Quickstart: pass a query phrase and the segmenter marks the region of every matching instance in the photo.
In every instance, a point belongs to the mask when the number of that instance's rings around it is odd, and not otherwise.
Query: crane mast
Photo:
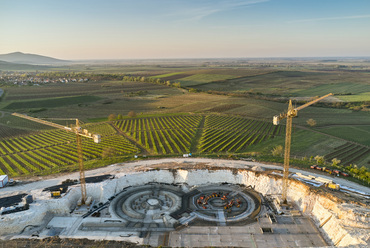
[[[286,203],[287,196],[288,180],[287,181],[289,174],[289,160],[290,156],[291,140],[292,124],[292,120],[293,116],[288,113],[293,113],[293,109],[291,99],[289,102],[287,119],[286,124],[286,130],[285,145],[284,160],[283,179],[283,183],[282,198],[284,203]]]
[[[80,122],[77,118],[76,120],[76,126],[73,130],[72,128],[61,125],[43,120],[25,115],[17,113],[13,113],[12,115],[22,118],[50,126],[67,131],[76,133],[77,148],[78,156],[78,160],[80,176],[81,192],[81,203],[85,205],[86,197],[86,187],[84,167],[83,160],[82,141],[82,137],[90,138],[94,140],[95,143],[100,143],[101,139],[101,135],[97,134],[92,134],[87,131],[89,130],[83,129],[80,126]]]
[[[76,131],[77,150],[78,152],[78,160],[80,176],[81,192],[81,203],[84,204],[87,198],[86,197],[86,186],[84,169],[83,158],[82,143],[82,139],[78,132]],[[80,120],[76,119],[76,130],[79,130],[80,128],[79,121]]]
[[[280,120],[286,118],[286,133],[285,142],[284,163],[283,176],[282,199],[283,203],[286,204],[287,202],[288,177],[289,175],[289,164],[291,145],[292,123],[292,119],[297,116],[299,110],[303,109],[329,96],[333,95],[334,94],[330,93],[326,95],[311,101],[299,107],[295,108],[293,108],[291,99],[290,101],[289,99],[289,104],[287,112],[284,112],[279,115],[274,116],[273,119],[273,123],[274,125],[278,125]]]

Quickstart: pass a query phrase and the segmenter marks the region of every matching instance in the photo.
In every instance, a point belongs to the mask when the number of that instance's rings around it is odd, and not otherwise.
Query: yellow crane
[[[84,137],[93,139],[95,143],[100,143],[101,139],[101,135],[97,134],[93,134],[89,132],[85,129],[80,128],[80,123],[78,119],[74,119],[76,120],[76,126],[73,128],[68,127],[47,121],[36,118],[21,114],[17,113],[13,113],[12,115],[22,118],[30,120],[36,122],[54,127],[60,129],[71,132],[73,132],[76,134],[77,142],[78,162],[79,166],[81,190],[81,204],[85,204],[86,200],[86,188],[85,175],[83,161],[82,142],[82,138],[80,137]]]
[[[297,116],[299,110],[303,109],[317,102],[318,102],[327,97],[332,95],[334,94],[330,93],[326,95],[318,98],[307,103],[299,107],[295,108],[293,108],[291,99],[290,101],[289,99],[289,104],[287,112],[284,112],[279,115],[274,116],[273,119],[273,123],[274,125],[278,125],[280,120],[286,118],[286,131],[285,144],[284,163],[283,178],[282,197],[282,201],[285,205],[287,202],[287,190],[288,186],[289,166],[290,151],[291,143],[292,118]]]

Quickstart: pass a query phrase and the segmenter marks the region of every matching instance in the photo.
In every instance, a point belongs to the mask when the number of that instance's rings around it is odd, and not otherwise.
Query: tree
[[[118,114],[117,117],[117,119],[120,119],[118,120],[122,119],[123,119],[123,118],[122,114]]]
[[[277,145],[279,146],[274,147],[271,152],[273,156],[282,156],[283,154],[283,146],[281,145]]]
[[[108,120],[111,121],[115,120],[117,118],[115,114],[111,114],[108,116]]]
[[[312,127],[315,126],[316,126],[317,122],[313,119],[309,119],[306,121],[308,125]]]
[[[332,166],[338,166],[341,161],[342,160],[336,159],[338,158],[333,158],[332,161]]]
[[[318,156],[314,156],[316,157],[314,158],[318,164],[323,164],[325,160],[324,161],[324,156],[322,156],[316,155]]]
[[[351,109],[354,111],[360,111],[362,109],[361,106],[355,106]]]
[[[366,167],[362,166],[359,170],[360,170],[360,174],[365,174],[367,171]]]
[[[132,118],[132,117],[136,117],[136,113],[134,111],[130,111],[128,114],[128,116]]]
[[[174,87],[180,88],[181,87],[181,83],[180,82],[177,82],[172,84]]]

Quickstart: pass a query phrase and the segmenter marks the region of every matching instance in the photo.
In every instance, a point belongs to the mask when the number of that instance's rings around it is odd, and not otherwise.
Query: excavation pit
[[[314,247],[338,244],[342,246],[350,244],[365,244],[368,233],[368,208],[328,197],[302,182],[291,180],[288,196],[292,204],[292,209],[281,212],[276,208],[276,197],[281,194],[281,176],[262,170],[257,171],[250,169],[258,165],[240,161],[212,160],[199,160],[203,163],[180,160],[176,163],[165,163],[161,160],[157,161],[143,161],[121,166],[112,166],[97,170],[94,175],[106,173],[114,174],[115,178],[95,183],[87,184],[87,195],[91,196],[95,202],[89,212],[79,213],[74,210],[81,193],[78,185],[73,185],[59,199],[51,199],[49,194],[41,189],[55,185],[55,179],[32,184],[32,192],[26,192],[35,196],[36,201],[30,204],[30,210],[4,215],[0,224],[0,235],[17,237],[22,236],[45,238],[56,235],[62,238],[76,238],[122,240],[140,244],[155,246],[190,247],[228,246],[247,247],[298,247]],[[356,226],[356,232],[347,232]],[[337,219],[337,215],[346,217]],[[261,228],[268,228],[264,233]],[[67,178],[75,178],[69,174]]]

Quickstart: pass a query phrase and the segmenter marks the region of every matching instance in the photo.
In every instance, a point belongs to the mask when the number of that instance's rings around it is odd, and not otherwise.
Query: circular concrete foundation
[[[196,189],[200,192],[191,198],[191,208],[195,210],[194,213],[200,218],[204,220],[222,223],[233,222],[249,218],[256,209],[259,213],[259,198],[257,194],[252,194],[250,190],[233,185],[220,185],[212,186],[207,186],[199,187]]]
[[[150,223],[154,222],[160,224],[163,222],[163,216],[175,211],[180,208],[182,191],[176,187],[167,185],[155,184],[147,185],[127,188],[123,190],[113,201],[111,205],[114,213],[119,217],[128,221],[133,222]]]
[[[260,198],[258,193],[251,189],[235,185],[213,185],[194,187],[190,187],[186,185],[177,186],[164,184],[153,183],[147,185],[131,187],[125,189],[111,202],[111,209],[115,216],[122,219],[132,226],[139,227],[157,227],[167,228],[183,224],[195,224],[200,225],[203,223],[218,225],[225,225],[234,224],[253,220],[260,210]]]

